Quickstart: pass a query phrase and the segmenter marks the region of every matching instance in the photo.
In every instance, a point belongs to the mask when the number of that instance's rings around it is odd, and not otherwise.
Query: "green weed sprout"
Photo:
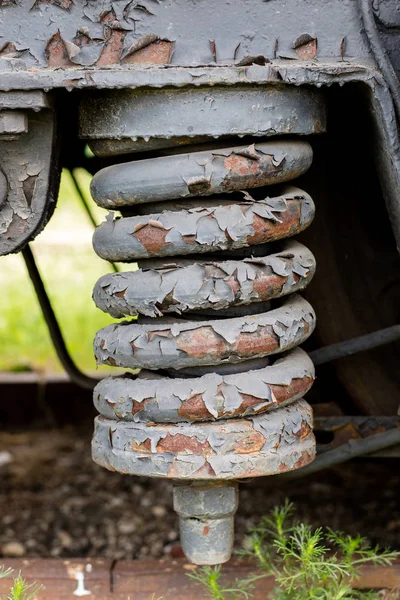
[[[221,566],[198,569],[188,576],[205,586],[207,596],[213,600],[229,600],[239,598],[252,598],[251,589],[257,579],[272,576],[277,584],[272,596],[273,600],[378,600],[378,592],[363,590],[355,590],[352,586],[360,575],[361,569],[365,564],[390,566],[400,553],[368,544],[366,539],[360,536],[353,537],[344,533],[322,528],[314,529],[307,524],[297,522],[294,517],[294,505],[286,500],[283,506],[275,507],[268,516],[263,517],[259,525],[251,530],[248,539],[248,549],[238,553],[256,564],[258,571],[246,579],[236,580],[232,589],[221,585]]]

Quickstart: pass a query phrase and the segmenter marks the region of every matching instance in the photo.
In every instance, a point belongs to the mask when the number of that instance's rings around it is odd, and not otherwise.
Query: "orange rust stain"
[[[298,56],[303,60],[311,60],[317,57],[317,39],[313,39],[308,42],[296,48],[295,50]]]
[[[295,201],[287,200],[288,210],[276,214],[279,221],[265,219],[256,214],[254,215],[252,225],[255,233],[247,237],[247,242],[251,245],[263,243],[277,239],[282,239],[295,234],[300,227],[301,209],[301,205],[299,201]]]
[[[312,434],[312,429],[310,425],[310,424],[303,420],[302,419],[302,423],[300,429],[294,433],[295,436],[302,440],[308,437],[311,432]]]
[[[288,400],[292,397],[300,393],[306,393],[310,388],[313,382],[313,377],[304,377],[302,378],[297,378],[292,380],[289,385],[277,385],[275,384],[270,386],[273,395],[278,405]]]
[[[252,407],[265,402],[267,400],[258,398],[254,396],[242,393],[241,396],[243,400],[241,404],[231,416],[238,416],[243,414],[247,410]],[[266,412],[266,407],[262,410],[259,412]]]
[[[196,236],[194,235],[183,235],[182,238],[183,241],[188,244],[192,244],[196,243]]]
[[[210,526],[205,526],[203,529],[202,534],[203,536],[207,536],[209,534],[210,530]]]
[[[203,478],[205,479],[217,477],[216,473],[208,461],[206,459],[205,464],[193,473],[198,479]]]
[[[132,450],[137,452],[149,454],[152,453],[151,444],[151,442],[150,437],[143,442],[139,444],[135,441],[132,442],[131,447]]]
[[[177,343],[179,348],[192,357],[201,358],[208,356],[217,358],[229,351],[229,344],[222,338],[216,334],[211,326],[199,327],[194,330],[182,332],[177,339]]]
[[[133,415],[134,415],[144,410],[144,409],[146,402],[150,400],[150,398],[145,400],[144,400],[141,402],[135,401],[137,400],[132,399],[132,407],[131,411]]]
[[[150,44],[125,57],[122,61],[123,64],[128,63],[141,63],[164,64],[170,64],[174,48],[174,42],[166,40],[157,40]]]
[[[259,161],[253,160],[240,155],[232,153],[231,155],[225,158],[224,163],[224,168],[229,171],[229,175],[226,177],[230,179],[236,176],[244,177],[254,175],[260,172],[259,165]]]
[[[254,280],[252,285],[254,292],[258,294],[259,298],[263,300],[267,300],[276,297],[280,293],[283,286],[286,282],[288,278],[274,274],[266,275],[267,274],[262,274]]]
[[[256,355],[269,353],[279,347],[279,341],[277,337],[273,332],[271,326],[267,326],[263,327],[258,327],[256,331],[252,333],[241,333],[236,344],[233,347],[233,351],[238,355],[242,357],[251,357]]]
[[[48,40],[45,50],[45,54],[47,61],[48,67],[71,67],[76,66],[70,59],[63,39],[59,30]]]
[[[114,11],[112,10],[102,15],[100,20],[104,26],[104,34],[105,42],[104,47],[96,64],[99,66],[115,64],[119,65],[122,51],[123,51],[126,32],[121,29],[113,29],[112,26],[116,18]]]
[[[132,235],[136,237],[149,253],[156,254],[162,251],[165,246],[170,245],[170,242],[166,242],[166,237],[168,233],[168,230],[159,227],[155,227],[151,224],[147,224]]]
[[[247,454],[259,452],[263,447],[266,441],[264,436],[260,433],[253,430],[242,439],[239,439],[235,444],[234,454]]]
[[[167,434],[165,438],[161,439],[157,445],[157,453],[170,452],[177,454],[186,454],[203,455],[203,456],[215,454],[208,442],[200,442],[193,436],[189,436],[182,434],[170,435],[172,434]]]
[[[198,394],[191,396],[188,400],[184,401],[178,411],[178,414],[182,417],[191,421],[202,419],[207,419],[212,418],[212,416],[207,409],[203,399],[203,394]]]

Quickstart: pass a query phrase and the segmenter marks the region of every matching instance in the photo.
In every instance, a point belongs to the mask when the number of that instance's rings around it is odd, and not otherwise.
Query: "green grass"
[[[102,274],[111,270],[110,265],[96,256],[91,246],[92,225],[80,201],[69,172],[65,171],[62,176],[58,205],[50,222],[31,246],[72,357],[81,368],[92,372],[96,367],[93,355],[92,343],[96,330],[112,322],[112,318],[96,308],[91,298],[93,285]],[[18,370],[25,369],[49,372],[60,372],[62,368],[53,348],[35,295],[21,255],[0,257],[0,279],[2,294],[0,317],[0,370]],[[98,223],[103,220],[106,212],[95,205],[89,195],[90,174],[80,168],[75,172]]]

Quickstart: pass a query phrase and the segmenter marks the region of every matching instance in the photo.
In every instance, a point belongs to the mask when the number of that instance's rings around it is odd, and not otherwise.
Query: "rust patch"
[[[312,60],[316,58],[317,54],[317,38],[312,37],[308,34],[303,34],[295,40],[293,46],[297,55],[303,60]]]
[[[270,385],[271,390],[275,401],[279,404],[285,402],[295,395],[302,393],[306,393],[313,383],[313,379],[310,377],[305,377],[303,378],[293,379],[288,386],[282,385]]]
[[[259,168],[258,162],[254,159],[252,160],[237,154],[233,153],[225,159],[224,164],[225,169],[229,170],[231,176],[239,175],[242,178],[249,175],[254,175],[262,172]]]
[[[61,36],[60,30],[58,30],[48,41],[45,48],[45,54],[48,67],[75,67],[74,63],[70,60],[65,43]]]
[[[287,204],[288,209],[279,215],[279,221],[272,221],[269,219],[265,219],[256,214],[254,216],[252,225],[254,229],[254,233],[246,238],[249,245],[261,244],[274,239],[282,239],[295,234],[298,230],[299,224],[301,217],[301,208],[299,202],[288,199]]]
[[[217,358],[229,352],[230,345],[209,326],[205,327],[200,327],[194,330],[181,332],[181,333],[177,342],[180,349],[190,356],[201,358],[208,356]]]
[[[246,153],[233,153],[224,159],[224,168],[229,171],[225,176],[222,185],[223,189],[227,191],[238,189],[239,184],[244,188],[251,188],[274,183],[274,178],[279,178],[285,166],[285,158],[283,157],[279,163],[275,163],[272,155],[258,154],[256,146],[251,146]],[[295,173],[291,171],[291,179],[296,177]]]
[[[232,349],[234,353],[242,357],[251,357],[255,355],[272,352],[279,347],[279,339],[273,332],[271,326],[266,326],[264,327],[258,327],[256,331],[252,333],[241,333],[236,344],[234,345]]]
[[[183,418],[185,418],[191,421],[195,420],[208,419],[213,417],[206,407],[203,398],[203,394],[196,394],[187,400],[183,402],[181,406],[178,411],[178,414]]]
[[[163,228],[157,227],[149,223],[143,227],[132,234],[135,236],[146,249],[149,253],[156,254],[162,251],[165,246],[170,245],[170,242],[166,242],[166,237],[168,233],[168,230]]]
[[[0,49],[0,56],[3,57],[15,58],[19,57],[22,53],[22,51],[18,51],[16,48],[15,44],[14,44],[10,42],[6,42]]]
[[[196,242],[196,236],[194,235],[183,235],[182,238],[185,243],[191,244],[195,244]]]
[[[167,434],[165,438],[161,439],[157,445],[157,453],[170,452],[177,454],[187,454],[202,455],[206,456],[215,454],[208,442],[200,442],[193,436],[187,436],[179,433],[174,435]]]
[[[131,446],[132,450],[138,452],[148,454],[152,454],[151,443],[150,437],[143,442],[139,444],[135,441],[132,442]]]
[[[262,275],[254,280],[252,286],[253,289],[260,299],[264,300],[268,300],[273,298],[277,296],[281,292],[282,288],[288,279],[288,277],[280,276],[273,273],[268,275]],[[297,283],[298,276],[293,280]],[[230,285],[230,281],[227,281],[228,285]]]
[[[96,64],[98,66],[115,64],[119,64],[124,46],[125,36],[126,38],[126,32],[118,27],[114,11],[110,11],[103,14],[100,20],[104,25],[104,34],[105,42],[104,47]]]
[[[123,64],[129,63],[133,64],[140,63],[165,64],[170,64],[172,57],[175,43],[167,40],[157,40],[127,55],[122,61]]]
[[[243,438],[238,440],[235,445],[234,454],[249,454],[258,452],[262,449],[265,444],[265,437],[260,433],[253,430],[247,435]]]
[[[210,526],[204,526],[202,533],[203,536],[207,536],[209,534],[210,530]]]
[[[300,429],[295,432],[294,433],[295,436],[302,440],[306,438],[312,432],[312,428],[310,426],[306,421],[302,420],[302,423]]]

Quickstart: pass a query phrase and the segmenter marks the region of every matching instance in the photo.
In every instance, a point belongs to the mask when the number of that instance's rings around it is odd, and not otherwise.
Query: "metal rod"
[[[73,183],[79,197],[90,220],[95,229],[98,225],[92,211],[82,191],[73,169],[71,169],[70,172]],[[109,261],[109,263],[115,272],[120,272],[118,267],[114,262]]]
[[[60,328],[42,280],[33,255],[29,245],[22,250],[22,254],[25,261],[29,276],[32,282],[52,341],[58,357],[68,375],[73,382],[79,386],[88,389],[93,389],[99,380],[88,376],[80,371],[73,361],[68,351]]]
[[[334,360],[349,356],[400,340],[400,324],[396,325],[348,340],[323,347],[308,354],[315,365],[319,365],[327,363]]]
[[[309,475],[345,462],[351,459],[382,450],[395,445],[400,444],[400,428],[395,428],[384,432],[369,436],[363,439],[352,439],[336,448],[319,455],[312,463],[298,470],[279,475],[279,479],[289,480]]]

